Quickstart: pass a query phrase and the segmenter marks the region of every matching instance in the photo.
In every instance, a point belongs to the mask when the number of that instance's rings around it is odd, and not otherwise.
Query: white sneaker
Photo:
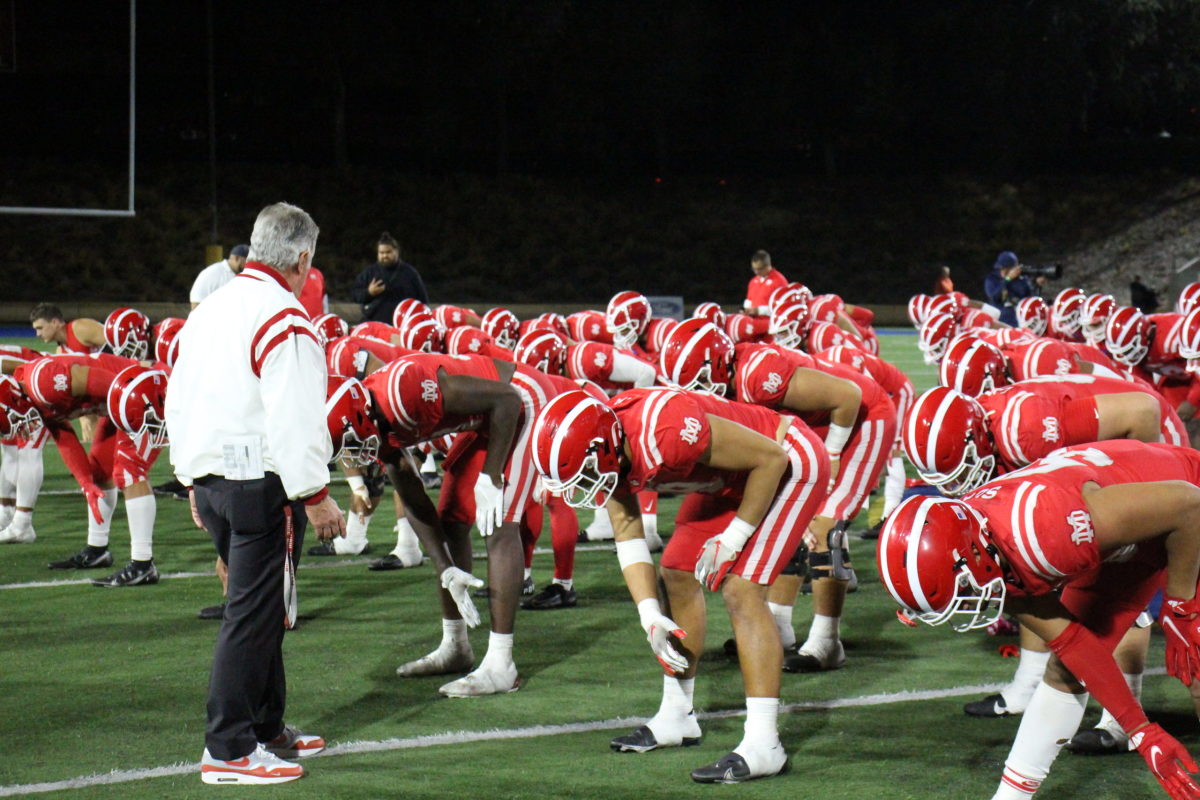
[[[457,645],[449,645],[444,642],[432,652],[416,660],[405,663],[397,668],[396,673],[402,677],[413,677],[459,673],[470,670],[474,662],[473,652],[469,640]]]
[[[241,758],[228,761],[216,759],[205,748],[201,762],[201,773],[202,781],[207,784],[270,784],[294,781],[304,776],[304,770],[302,766],[279,758],[259,744],[254,752]]]
[[[520,680],[515,664],[509,664],[507,668],[495,669],[482,667],[461,678],[441,686],[438,692],[447,697],[463,698],[515,692],[519,688]]]
[[[0,543],[33,543],[36,539],[36,534],[32,526],[19,531],[15,526],[11,525],[8,527],[0,530]]]

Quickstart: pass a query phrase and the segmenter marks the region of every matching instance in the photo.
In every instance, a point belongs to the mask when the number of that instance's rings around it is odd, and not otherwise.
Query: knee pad
[[[803,579],[807,575],[808,559],[809,555],[807,547],[802,543],[797,549],[791,558],[782,570],[780,574],[785,575],[797,576]]]

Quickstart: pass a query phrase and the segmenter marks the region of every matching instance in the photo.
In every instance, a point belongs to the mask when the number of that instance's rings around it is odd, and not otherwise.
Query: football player
[[[40,424],[36,435],[28,436],[22,432],[28,427],[21,424],[28,415],[38,416],[11,375],[18,366],[31,360],[42,357],[43,353],[17,345],[1,345],[0,350],[0,412],[5,418],[0,420],[0,543],[29,543],[37,540],[31,518],[43,480],[44,470],[43,453],[48,435]]]
[[[776,729],[782,648],[766,598],[768,589],[800,543],[801,535],[825,493],[830,463],[819,439],[799,420],[762,408],[674,388],[648,388],[622,392],[605,405],[581,392],[565,393],[547,404],[534,429],[534,461],[546,487],[577,507],[607,506],[616,532],[618,561],[652,649],[666,672],[661,708],[646,724],[611,742],[618,752],[637,752],[698,743],[701,733],[692,708],[694,681],[705,638],[705,589],[722,592],[734,629],[747,699],[745,733],[741,743],[719,761],[692,771],[694,781],[732,783],[778,774],[787,759]],[[688,493],[679,511],[675,531],[663,553],[660,572],[669,606],[660,608],[656,572],[644,539],[635,492],[647,488]]]
[[[66,465],[81,487],[89,505],[87,545],[79,553],[49,564],[50,569],[86,569],[110,566],[114,560],[108,549],[109,531],[119,488],[124,494],[131,541],[131,560],[124,568],[104,578],[91,581],[96,586],[117,587],[155,584],[159,578],[153,559],[153,531],[156,511],[155,500],[146,478],[163,445],[154,436],[144,435],[135,437],[115,425],[108,403],[113,382],[121,371],[138,363],[132,359],[99,353],[94,356],[68,355],[43,357],[19,366],[14,375],[42,418]],[[69,421],[85,413],[105,414],[97,425],[89,453],[85,453]]]
[[[1176,800],[1200,797],[1200,789],[1187,773],[1200,770],[1181,744],[1148,719],[1113,659],[1113,648],[1158,590],[1166,589],[1160,622],[1166,638],[1168,672],[1190,686],[1200,671],[1200,604],[1195,597],[1200,559],[1200,452],[1166,445],[1117,440],[1069,447],[967,493],[962,499],[915,497],[907,499],[883,527],[878,554],[879,572],[888,592],[916,618],[933,625],[949,622],[958,631],[987,627],[1006,610],[1048,644],[1053,654],[1022,719],[993,800],[1027,800],[1042,785],[1061,746],[1074,735],[1082,719],[1089,692],[1110,711],[1168,795]]]

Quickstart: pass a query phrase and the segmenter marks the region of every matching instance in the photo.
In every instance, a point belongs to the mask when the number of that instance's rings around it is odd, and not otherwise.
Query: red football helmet
[[[519,320],[513,312],[506,308],[497,307],[489,310],[482,317],[482,330],[489,335],[498,346],[511,350],[515,347],[519,334]]]
[[[551,329],[531,329],[520,337],[513,354],[516,362],[525,364],[547,374],[562,375],[567,355],[566,340],[558,333]]]
[[[466,313],[473,313],[468,309],[464,309],[460,307],[447,305],[441,305],[435,310],[434,315],[437,320],[447,331],[470,324]]]
[[[768,300],[767,307],[771,313],[784,304],[794,301],[798,301],[807,302],[801,300],[801,296],[798,288],[790,283],[776,288],[770,293]]]
[[[610,344],[612,343],[612,336],[607,330],[605,313],[594,310],[583,310],[569,315],[566,319],[570,339],[576,342],[592,341]]]
[[[809,304],[798,301],[794,301],[783,305],[771,315],[769,326],[769,332],[776,344],[794,349],[801,348],[806,334],[812,321]]]
[[[839,316],[845,313],[845,303],[837,294],[827,294],[813,298],[808,304],[808,309],[812,321],[835,322]]]
[[[726,316],[724,312],[718,304],[714,302],[705,302],[696,306],[693,312],[692,318],[697,319],[702,319],[712,324],[718,328],[723,329],[726,321]]]
[[[615,346],[619,349],[630,349],[635,345],[647,326],[651,317],[651,308],[649,302],[642,294],[631,291],[622,291],[615,295],[609,301],[606,312],[606,327],[613,336]]]
[[[565,318],[560,314],[553,312],[545,312],[532,319],[526,328],[525,333],[537,330],[548,330],[557,333],[565,339],[569,336],[569,328]]]
[[[131,308],[117,308],[109,314],[104,324],[104,332],[106,343],[114,354],[143,361],[148,356],[151,337],[151,327],[148,317],[139,311]]]
[[[862,374],[872,377],[867,364],[867,354],[855,346],[849,345],[837,345],[820,352],[820,358],[825,361],[843,364]]]
[[[907,311],[908,317],[914,328],[918,328],[928,315],[928,307],[934,298],[928,295],[922,294],[917,294],[910,298],[907,305]]]
[[[1015,311],[1018,327],[1030,331],[1039,337],[1045,333],[1049,317],[1049,308],[1044,299],[1037,295],[1021,299],[1016,306]]]
[[[901,503],[887,519],[881,532],[877,552],[879,575],[893,598],[911,611],[916,618],[930,625],[939,625],[952,620],[951,627],[959,632],[986,627],[1000,618],[1006,595],[1004,574],[999,562],[999,550],[987,539],[985,522],[974,509],[962,501],[926,496],[913,496]]]
[[[31,401],[22,391],[19,383],[9,375],[0,374],[0,440],[19,438],[28,440],[33,439],[41,432],[43,425],[42,417],[33,405]]]
[[[366,466],[377,460],[381,440],[378,428],[371,416],[371,397],[364,385],[358,379],[341,376],[329,376],[327,384],[326,416],[334,452],[333,460],[344,458],[360,466]]]
[[[481,329],[466,325],[462,325],[449,331],[445,341],[445,353],[453,355],[478,355],[484,350],[486,345],[493,345],[494,341]]]
[[[1186,369],[1191,372],[1200,372],[1200,306],[1196,306],[1186,315],[1181,325],[1180,343],[1179,350],[1181,356],[1187,360]]]
[[[982,406],[972,398],[948,388],[939,386],[926,391],[914,403],[905,420],[902,441],[906,455],[925,481],[937,487],[946,495],[959,496],[977,488],[993,476],[995,468],[995,457],[986,422],[986,414]]]
[[[951,316],[956,322],[960,319],[964,306],[960,304],[957,298],[950,294],[941,294],[932,297],[928,302],[925,309],[925,321],[940,314],[945,314]]]
[[[401,330],[402,346],[414,351],[429,353],[444,353],[445,330],[437,321],[431,312],[416,310],[408,315]]]
[[[725,328],[726,333],[734,343],[748,342],[759,340],[755,332],[754,318],[741,313],[732,313],[727,316]]]
[[[184,319],[168,317],[153,326],[153,334],[155,349],[155,359],[172,368],[178,356],[178,336],[185,323]]]
[[[1059,292],[1051,305],[1050,312],[1050,324],[1054,332],[1066,336],[1074,336],[1080,329],[1082,306],[1087,296],[1081,289],[1070,287]]]
[[[559,394],[543,408],[536,418],[533,430],[534,449],[533,456],[534,464],[547,490],[561,496],[570,507],[602,508],[616,488],[620,469],[620,456],[623,438],[618,418],[613,410],[581,390]]]
[[[813,300],[814,296],[813,292],[804,284],[800,282],[794,281],[787,284],[787,288],[794,290],[799,300],[807,304]]]
[[[1002,352],[987,342],[968,336],[960,336],[950,343],[940,364],[940,383],[972,398],[1010,383],[1006,371],[1006,361]]]
[[[853,339],[834,323],[826,322],[814,322],[809,330],[806,342],[807,352],[812,353],[817,353],[827,350],[832,347],[836,347],[844,345],[856,345],[859,340]]]
[[[1176,304],[1176,312],[1185,315],[1187,314],[1200,303],[1200,282],[1191,282],[1182,289]]]
[[[147,436],[151,447],[157,449],[165,447],[168,443],[164,406],[167,383],[166,373],[136,365],[132,365],[121,370],[110,385],[107,397],[107,406],[110,419],[122,430],[134,438]]]
[[[348,335],[350,330],[347,322],[338,315],[330,313],[325,313],[318,316],[311,321],[319,343],[324,347],[329,341]]]
[[[325,350],[328,374],[332,376],[338,376],[362,378],[366,368],[369,352],[361,346],[361,340],[356,337],[340,337],[327,343]]]
[[[1043,338],[1022,349],[1016,358],[1011,359],[1010,366],[1014,380],[1020,381],[1036,377],[1072,374],[1081,372],[1072,352],[1061,341]]]
[[[1093,346],[1102,346],[1105,340],[1105,327],[1108,319],[1117,308],[1116,300],[1109,294],[1096,293],[1087,297],[1082,306],[1080,316],[1080,326],[1085,342]]]
[[[400,328],[404,328],[404,322],[410,314],[416,311],[422,311],[432,314],[431,309],[423,302],[414,298],[406,298],[398,303],[393,312],[392,323],[393,327]]]
[[[1141,311],[1132,307],[1123,307],[1118,309],[1109,317],[1105,330],[1105,348],[1113,359],[1124,366],[1132,367],[1140,363],[1148,354],[1151,331],[1151,323]]]
[[[680,323],[676,320],[669,318],[656,318],[651,320],[648,326],[647,339],[647,345],[646,349],[651,353],[656,353],[660,352],[666,339],[669,335]]]
[[[678,324],[668,337],[659,353],[660,369],[669,380],[687,390],[704,392],[724,396],[733,379],[734,343],[723,331],[702,319],[694,318]]]
[[[930,314],[922,324],[919,330],[918,341],[918,346],[922,353],[925,363],[931,365],[938,364],[944,355],[950,341],[957,334],[957,324],[954,318],[948,314]]]

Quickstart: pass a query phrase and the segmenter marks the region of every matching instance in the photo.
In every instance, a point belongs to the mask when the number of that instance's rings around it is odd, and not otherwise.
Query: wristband
[[[353,494],[354,493],[360,493],[360,490],[365,490],[365,480],[359,475],[348,475],[346,480]]]
[[[636,538],[628,540],[616,542],[616,548],[619,565],[622,571],[629,566],[640,563],[653,565],[648,546],[644,538]]]
[[[736,515],[719,537],[722,543],[739,553],[756,530],[757,526],[743,520]]]
[[[663,617],[661,607],[657,598],[647,598],[637,603],[637,609],[643,630],[649,633],[650,628],[658,618]]]
[[[824,444],[831,457],[841,456],[840,455],[853,430],[851,426],[842,426],[831,422]]]
[[[306,498],[302,501],[305,506],[311,506],[316,505],[323,501],[328,495],[328,487],[324,487],[316,493]]]

